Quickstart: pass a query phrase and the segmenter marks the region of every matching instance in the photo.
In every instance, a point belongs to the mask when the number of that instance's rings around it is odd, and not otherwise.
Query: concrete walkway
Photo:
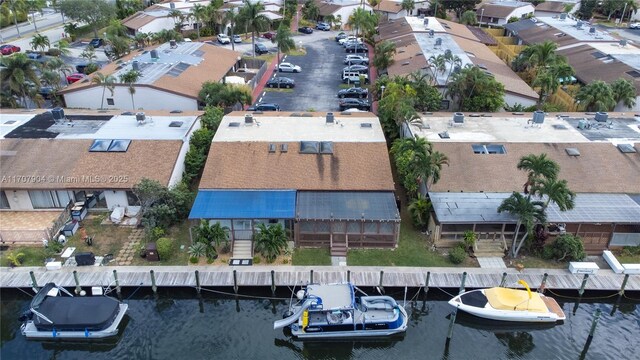
[[[477,260],[481,268],[486,269],[506,269],[507,267],[502,258],[498,257],[477,257]]]

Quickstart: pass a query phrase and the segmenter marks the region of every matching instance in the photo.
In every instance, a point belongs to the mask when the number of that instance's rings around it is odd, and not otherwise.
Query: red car
[[[80,73],[75,73],[68,75],[66,78],[68,83],[71,84],[83,79],[86,77],[84,74]]]
[[[276,34],[277,33],[273,32],[269,31],[271,32],[267,32],[262,35],[262,37],[263,37],[270,40],[274,38],[275,38]]]
[[[0,53],[3,55],[10,55],[13,53],[20,52],[21,50],[21,48],[17,46],[8,44],[6,45],[4,45],[0,46]]]

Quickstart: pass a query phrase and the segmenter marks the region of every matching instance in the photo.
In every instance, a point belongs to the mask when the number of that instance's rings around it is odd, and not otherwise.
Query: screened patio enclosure
[[[298,191],[297,196],[295,234],[296,246],[307,247],[331,247],[337,244],[344,244],[349,248],[389,248],[396,247],[398,242],[400,226],[400,217],[393,192],[336,192],[314,191]]]

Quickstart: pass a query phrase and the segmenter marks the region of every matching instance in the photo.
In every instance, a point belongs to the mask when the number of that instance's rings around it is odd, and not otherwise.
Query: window
[[[133,192],[134,191],[126,191],[127,201],[129,206],[137,206],[141,204],[139,204],[139,200],[137,197]]]
[[[473,144],[472,147],[474,154],[506,154],[506,150],[504,146],[505,145],[491,145]]]
[[[10,209],[10,206],[5,191],[0,191],[0,209]]]
[[[278,219],[269,219],[268,222],[270,224],[278,224]]]
[[[345,233],[346,229],[346,222],[334,222],[332,225],[332,232],[335,233]]]
[[[114,100],[113,98],[107,98],[107,105],[115,105]]]
[[[348,222],[347,227],[347,233],[352,234],[360,234],[361,230],[361,222],[355,222],[351,221],[353,222]]]
[[[80,202],[86,201],[86,192],[84,191],[74,191],[74,197],[75,201]]]
[[[380,233],[383,234],[393,234],[394,230],[394,223],[387,222],[384,222],[380,223]]]
[[[60,208],[64,208],[71,200],[69,194],[65,191],[48,191],[28,191],[31,201],[32,205],[34,209]]]

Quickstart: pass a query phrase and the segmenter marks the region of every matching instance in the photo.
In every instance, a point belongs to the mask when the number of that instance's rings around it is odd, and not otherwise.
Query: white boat
[[[451,299],[449,304],[464,312],[483,318],[500,321],[523,322],[554,323],[558,321],[563,321],[566,317],[562,309],[554,299],[531,291],[526,282],[520,279],[519,283],[527,289],[525,290],[497,287],[467,291]]]
[[[35,295],[30,305],[30,309],[24,316],[25,320],[21,327],[21,333],[30,339],[98,339],[107,338],[118,334],[118,327],[129,306],[113,298],[105,296],[74,296],[65,289],[49,282]]]
[[[289,310],[284,314],[283,319],[274,322],[274,329],[290,327],[292,336],[301,339],[312,339],[381,337],[404,333],[407,328],[408,316],[404,308],[398,305],[394,299],[388,296],[369,296],[364,293],[360,296],[356,296],[356,291],[362,292],[349,283],[343,284],[308,284],[305,289],[298,291],[297,296],[298,302],[291,305]]]

